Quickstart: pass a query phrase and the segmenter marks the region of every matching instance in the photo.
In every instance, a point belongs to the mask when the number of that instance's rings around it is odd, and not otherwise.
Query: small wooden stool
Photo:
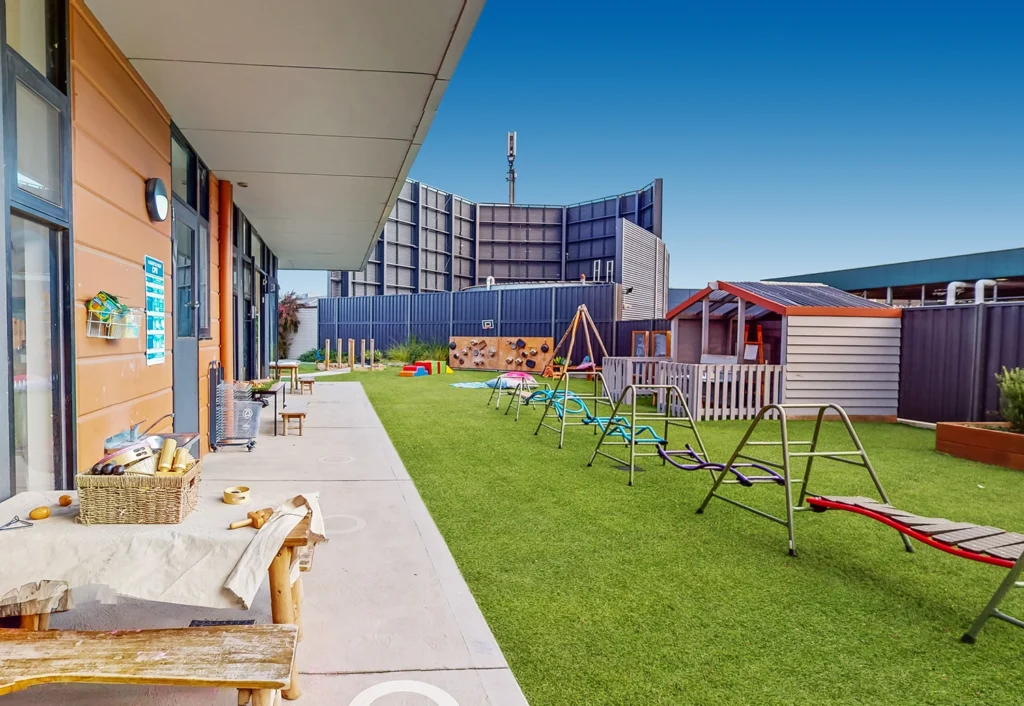
[[[314,386],[315,378],[308,376],[304,376],[299,379],[300,388],[299,388],[300,394],[304,394],[307,389],[312,395]]]
[[[289,421],[297,418],[299,435],[303,436],[303,423],[306,413],[304,410],[281,410],[280,415],[282,420],[283,430],[283,435],[287,437],[289,429]]]

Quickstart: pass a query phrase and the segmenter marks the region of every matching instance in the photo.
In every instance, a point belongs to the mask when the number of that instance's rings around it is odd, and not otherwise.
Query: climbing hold
[[[531,359],[527,359],[525,363],[526,367],[531,368],[531,369],[535,367],[537,362]]]
[[[449,347],[451,350],[455,350],[457,347],[457,345],[455,341],[451,341],[453,342],[450,342]]]
[[[546,353],[549,349],[549,346],[545,343],[541,345],[541,351]]]

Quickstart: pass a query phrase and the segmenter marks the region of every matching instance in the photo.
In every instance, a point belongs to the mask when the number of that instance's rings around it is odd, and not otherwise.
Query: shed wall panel
[[[812,317],[787,317],[787,331],[784,363],[786,367],[785,401],[789,403],[833,403],[842,405],[850,415],[896,417],[898,408],[899,382],[892,377],[898,374],[900,355],[900,338],[890,333],[900,331],[900,319],[816,316]]]

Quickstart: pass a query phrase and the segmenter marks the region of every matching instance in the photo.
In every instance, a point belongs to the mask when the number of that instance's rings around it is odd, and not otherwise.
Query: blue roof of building
[[[986,278],[1024,277],[1024,248],[1011,249],[849,269],[771,278],[775,280],[794,282],[814,282],[826,284],[839,289],[850,291],[925,284],[944,283],[954,281],[973,281]]]

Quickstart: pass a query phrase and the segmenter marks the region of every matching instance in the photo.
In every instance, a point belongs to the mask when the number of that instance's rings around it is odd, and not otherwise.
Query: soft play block
[[[413,377],[426,376],[430,374],[427,370],[422,367],[418,367],[415,373],[413,373]]]
[[[401,370],[403,371],[399,371],[398,376],[401,377],[412,377],[416,376],[416,372],[409,370]]]
[[[416,366],[422,366],[427,372],[427,374],[432,374],[434,362],[430,361],[417,361],[413,364]]]

